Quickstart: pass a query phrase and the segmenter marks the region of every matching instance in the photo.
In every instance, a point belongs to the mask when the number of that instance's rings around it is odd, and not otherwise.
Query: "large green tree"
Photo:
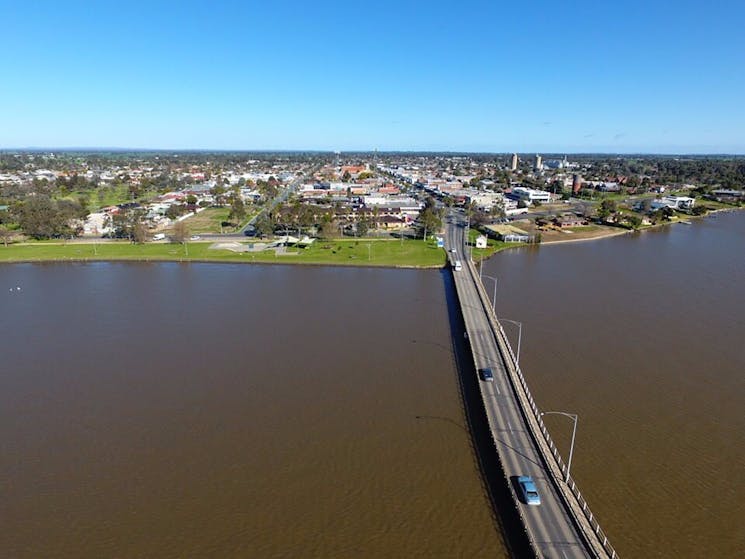
[[[246,210],[244,202],[240,196],[232,196],[231,207],[228,217],[229,220],[234,223],[239,223],[243,221],[246,216]]]
[[[363,218],[356,222],[355,226],[356,230],[356,234],[358,237],[362,237],[366,236],[369,230],[369,223],[367,219]]]
[[[148,231],[144,222],[145,212],[142,208],[132,208],[130,209],[123,209],[111,217],[112,236],[116,238],[125,238],[135,243],[144,243],[147,239]]]
[[[442,226],[442,218],[438,211],[433,207],[427,207],[419,214],[419,233],[424,238],[427,234],[431,234],[439,230]]]
[[[610,215],[614,214],[617,210],[617,206],[615,201],[611,199],[606,199],[601,202],[597,212],[599,219],[606,220]]]
[[[29,196],[16,210],[18,223],[25,234],[34,238],[41,239],[69,236],[78,233],[73,220],[81,218],[81,209],[79,204],[68,200],[56,202],[46,196]]]
[[[254,225],[257,232],[261,237],[270,236],[273,232],[273,225],[272,220],[266,213],[262,213],[256,220]]]

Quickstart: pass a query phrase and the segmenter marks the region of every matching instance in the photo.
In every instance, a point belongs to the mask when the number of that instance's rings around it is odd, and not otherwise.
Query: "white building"
[[[112,231],[111,227],[107,225],[109,224],[108,215],[102,212],[92,213],[88,215],[83,225],[83,235],[103,235]]]
[[[503,206],[504,198],[501,193],[489,192],[469,192],[467,195],[468,200],[476,205],[477,208],[482,211],[491,211],[494,206]]]
[[[391,196],[379,194],[374,195],[368,195],[363,197],[363,204],[367,207],[381,206],[392,207],[416,207],[418,208],[423,207],[423,204],[410,197]]]
[[[696,200],[693,198],[681,196],[666,196],[662,198],[651,201],[651,210],[657,210],[666,207],[676,210],[680,210],[682,209],[689,210],[693,208]]]
[[[511,192],[512,196],[529,203],[539,202],[542,203],[547,203],[551,201],[551,194],[545,191],[532,189],[524,187],[514,187]]]

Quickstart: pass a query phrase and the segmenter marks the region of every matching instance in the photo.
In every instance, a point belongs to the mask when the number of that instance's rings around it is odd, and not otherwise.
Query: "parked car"
[[[525,503],[529,505],[540,505],[541,503],[540,495],[538,493],[537,488],[532,477],[530,476],[519,476],[517,480],[522,494],[521,496]]]

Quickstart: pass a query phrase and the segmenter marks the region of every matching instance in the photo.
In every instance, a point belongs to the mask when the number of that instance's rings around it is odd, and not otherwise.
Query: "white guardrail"
[[[472,262],[467,258],[467,266],[479,293],[481,302],[489,320],[512,383],[519,400],[532,435],[538,446],[560,492],[563,496],[568,509],[582,532],[587,542],[599,557],[618,558],[617,554],[580,491],[571,475],[567,476],[567,468],[557,449],[545,425],[516,359],[508,340],[491,306],[488,296]]]

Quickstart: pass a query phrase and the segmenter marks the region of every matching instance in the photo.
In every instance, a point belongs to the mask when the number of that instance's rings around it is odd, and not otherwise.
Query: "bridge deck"
[[[476,368],[491,368],[495,379],[491,382],[478,381],[492,437],[509,484],[536,554],[541,557],[575,558],[596,557],[616,557],[615,551],[598,538],[598,533],[578,508],[578,504],[564,481],[560,465],[554,460],[547,440],[542,432],[543,427],[531,407],[535,408],[530,396],[516,381],[516,370],[501,330],[495,319],[475,269],[463,251],[463,228],[457,224],[449,226],[447,234],[448,247],[458,251],[450,256],[464,263],[463,270],[452,272]],[[535,480],[541,499],[540,506],[529,506],[519,499],[515,477],[529,474]]]

